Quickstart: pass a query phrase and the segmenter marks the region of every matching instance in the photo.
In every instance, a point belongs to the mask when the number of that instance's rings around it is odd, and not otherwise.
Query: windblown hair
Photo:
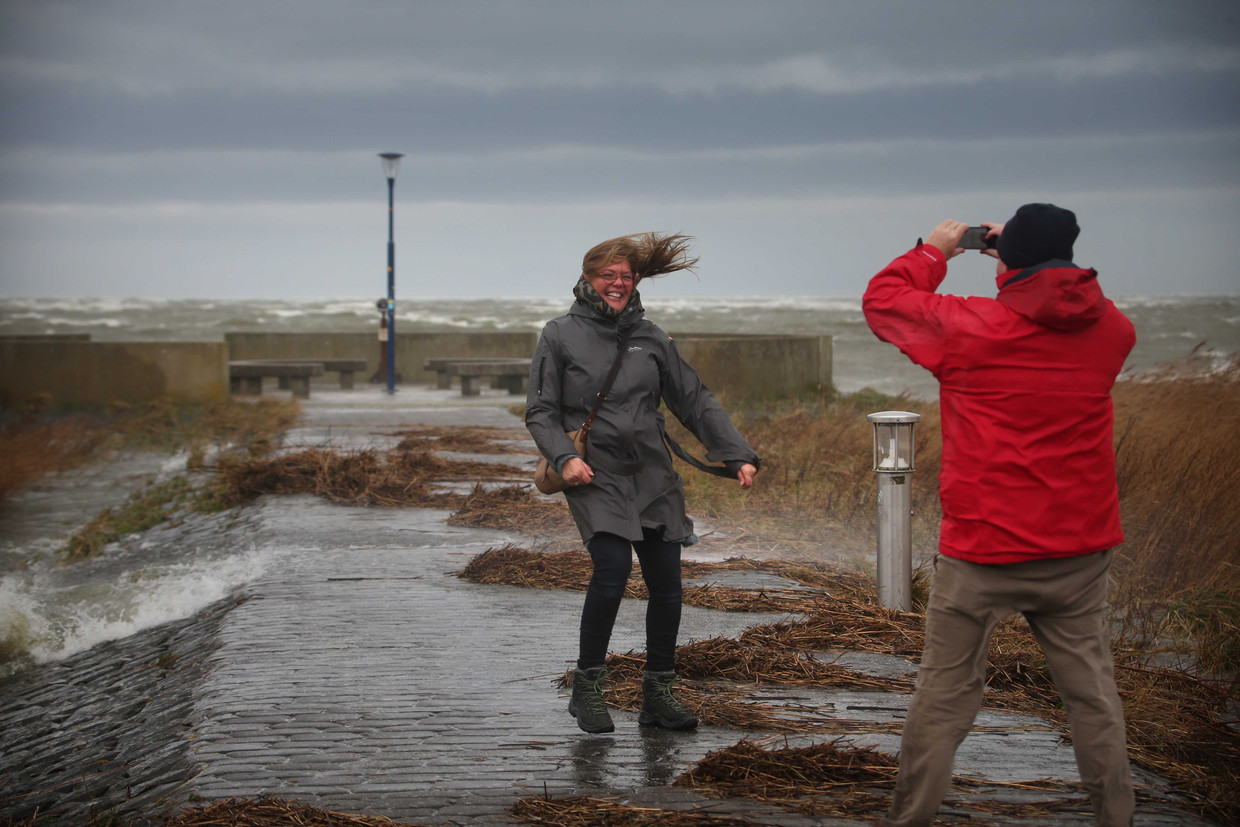
[[[616,258],[626,259],[633,271],[635,284],[646,278],[652,278],[684,270],[692,271],[698,262],[698,257],[689,257],[689,243],[693,238],[682,234],[663,234],[648,232],[617,237],[603,242],[590,249],[583,258],[582,274],[588,276],[596,275]]]

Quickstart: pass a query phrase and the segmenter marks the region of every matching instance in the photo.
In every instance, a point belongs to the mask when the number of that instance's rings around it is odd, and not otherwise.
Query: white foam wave
[[[49,317],[44,320],[44,324],[68,327],[102,327],[112,329],[119,329],[127,323],[121,318],[77,318]]]
[[[0,677],[28,665],[62,660],[107,641],[120,639],[171,621],[186,618],[259,577],[268,568],[275,553],[263,550],[253,550],[210,561],[154,565],[132,571],[109,582],[94,580],[69,584],[60,583],[55,571],[12,572],[0,579]]]

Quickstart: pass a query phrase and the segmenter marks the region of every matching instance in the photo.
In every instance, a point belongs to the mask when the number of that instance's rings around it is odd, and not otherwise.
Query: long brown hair
[[[693,237],[682,234],[663,234],[647,232],[613,238],[594,246],[583,256],[582,275],[593,276],[617,258],[626,259],[634,273],[634,284],[646,278],[656,277],[684,270],[692,271],[698,262],[698,258],[689,256],[689,244]]]

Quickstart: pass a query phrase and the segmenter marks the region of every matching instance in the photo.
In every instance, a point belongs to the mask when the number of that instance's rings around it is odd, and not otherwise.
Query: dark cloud
[[[691,216],[704,237],[727,238],[731,256],[744,256],[732,240],[751,212],[772,232],[803,237],[844,198],[864,201],[862,223],[925,208],[927,197],[971,210],[1005,209],[1024,194],[1087,194],[1105,204],[1142,203],[1144,220],[1164,202],[1185,225],[1235,199],[1240,177],[1240,16],[1229,2],[1045,2],[1034,4],[701,0],[626,2],[623,6],[543,0],[476,2],[248,2],[8,0],[0,5],[0,243],[0,284],[51,284],[90,261],[101,273],[149,272],[126,264],[161,249],[167,267],[204,279],[203,255],[238,273],[333,236],[319,222],[339,204],[368,204],[383,196],[375,151],[406,151],[399,192],[407,204],[450,204],[462,227],[440,226],[438,236],[466,238],[479,222],[493,232],[535,216],[507,246],[595,213],[628,226]],[[335,284],[323,261],[339,269],[364,246],[360,224],[341,228],[336,250],[307,257],[316,280]],[[474,244],[461,269],[495,266]],[[771,289],[810,289],[792,276],[770,279]],[[792,269],[804,271],[817,251],[807,245]],[[363,210],[342,209],[343,221],[360,221]],[[59,265],[44,251],[61,243]]]

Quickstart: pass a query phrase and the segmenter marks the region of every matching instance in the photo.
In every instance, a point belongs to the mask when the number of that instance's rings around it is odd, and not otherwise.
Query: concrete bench
[[[232,393],[242,394],[261,395],[263,378],[272,377],[287,382],[287,387],[296,397],[309,398],[309,381],[311,377],[323,375],[324,369],[320,362],[288,362],[257,360],[229,361],[230,389]]]
[[[275,359],[261,361],[268,364],[321,364],[324,372],[337,372],[339,376],[339,386],[343,389],[350,389],[354,387],[354,373],[366,370],[367,364],[366,359]],[[288,389],[288,378],[279,376],[279,388]]]
[[[513,358],[433,357],[425,360],[423,369],[437,373],[437,388],[450,389],[452,377],[459,377],[463,396],[479,396],[481,378],[491,378],[493,387],[506,389],[510,395],[522,395],[526,393],[531,362],[530,358]]]

